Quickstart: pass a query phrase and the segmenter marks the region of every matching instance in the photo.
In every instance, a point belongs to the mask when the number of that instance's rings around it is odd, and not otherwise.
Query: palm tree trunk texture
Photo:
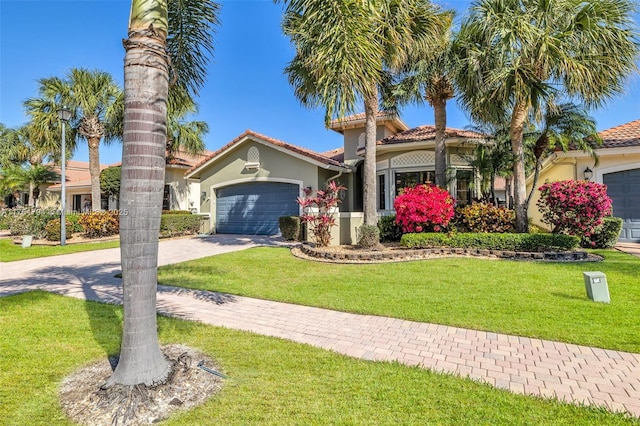
[[[378,106],[378,99],[377,86],[373,84],[369,95],[365,97],[364,103],[365,111],[365,151],[363,187],[364,224],[376,226],[378,221],[376,205],[377,186],[376,177],[376,138]]]
[[[527,114],[527,110],[525,105],[521,103],[516,103],[513,114],[510,127],[510,134],[512,146],[512,152],[514,156],[513,176],[514,182],[514,208],[516,215],[516,232],[523,233],[528,232],[528,219],[526,197],[526,192],[524,146],[523,140],[524,126]]]
[[[92,211],[100,211],[101,209],[100,173],[100,169],[99,148],[100,138],[92,137],[88,138],[89,160],[89,167],[91,183],[91,193],[92,197],[91,208]]]
[[[159,33],[151,26],[146,30],[130,31],[129,38],[125,43],[125,115],[121,180],[120,207],[123,213],[120,218],[121,255],[123,276],[124,328],[119,364],[106,385],[114,383],[125,385],[145,384],[149,385],[165,381],[171,367],[161,352],[157,335],[156,306],[158,242],[164,183],[166,136],[166,108],[168,89],[168,69],[165,51],[165,33]]]
[[[433,100],[432,105],[434,109],[435,129],[435,184],[439,187],[445,189],[447,185],[446,172],[446,148],[445,144],[446,136],[446,125],[447,121],[446,106],[446,100],[442,98],[437,98]]]

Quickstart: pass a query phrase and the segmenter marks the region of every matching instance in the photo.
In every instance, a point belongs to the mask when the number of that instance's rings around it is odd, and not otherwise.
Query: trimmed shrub
[[[73,213],[66,215],[66,235],[68,238],[72,237],[74,233],[79,233],[84,232],[83,226],[79,223],[80,215]],[[59,217],[48,222],[45,228],[46,236],[47,241],[59,241],[61,237],[61,221]]]
[[[283,238],[287,241],[295,241],[300,240],[301,232],[301,220],[299,216],[283,216],[279,218],[279,228],[281,232]]]
[[[379,244],[380,240],[380,233],[378,227],[374,225],[363,225],[357,229],[358,238],[357,239],[357,246],[360,248],[371,248],[375,247]]]
[[[192,212],[188,210],[162,210],[162,215],[171,215],[184,214],[188,215],[192,214]]]
[[[531,234],[509,233],[498,234],[492,233],[458,233],[454,234],[434,233],[421,233],[419,234],[406,234],[402,236],[401,245],[410,248],[422,248],[445,247],[514,251],[536,252],[553,251],[566,251],[573,250],[578,247],[580,241],[578,237],[561,234]]]
[[[565,180],[542,185],[539,189],[541,194],[537,204],[542,215],[542,221],[552,226],[552,233],[564,233],[582,238],[588,238],[602,224],[604,217],[611,215],[612,211],[612,201],[606,192],[606,185],[587,181]]]
[[[423,232],[433,231],[437,232],[442,230],[448,226],[449,222],[454,217],[454,201],[449,192],[434,185],[427,185],[425,184],[403,189],[400,194],[395,198],[394,205],[396,212],[396,222],[401,226],[404,233]]]
[[[378,221],[378,225],[380,236],[380,241],[385,242],[396,242],[401,240],[402,234],[402,230],[401,226],[396,223],[396,215],[389,215],[387,216],[382,216]]]
[[[609,216],[603,219],[602,225],[591,234],[589,238],[582,238],[581,242],[581,246],[586,248],[609,249],[614,247],[617,242],[621,232],[623,224],[623,220],[617,217]]]
[[[25,207],[19,207],[21,208],[10,209],[13,211],[9,215],[9,228],[11,235],[31,235],[35,238],[43,238],[47,235],[45,229],[48,222],[58,217],[59,217],[59,212],[53,209],[44,209]]]
[[[495,205],[486,203],[474,203],[456,209],[455,217],[454,221],[457,229],[461,232],[496,233],[514,232],[515,228],[515,211],[507,209],[503,207],[496,207]]]
[[[91,212],[80,214],[79,223],[84,229],[84,235],[88,238],[99,238],[114,235],[119,233],[119,211],[100,211],[98,212]]]
[[[200,215],[184,214],[166,214],[161,216],[160,233],[160,237],[172,237],[186,235],[196,234],[200,231],[201,223],[204,217]]]

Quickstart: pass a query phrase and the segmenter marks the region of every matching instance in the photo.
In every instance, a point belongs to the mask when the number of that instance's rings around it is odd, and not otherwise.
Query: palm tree
[[[506,119],[510,122],[510,137],[514,158],[514,198],[517,232],[527,232],[528,226],[525,179],[525,151],[523,137],[528,118],[539,114],[547,100],[555,98],[578,99],[588,108],[601,106],[606,100],[623,91],[624,79],[635,71],[638,54],[638,36],[631,15],[634,9],[633,1],[627,0],[479,0],[473,4],[470,15],[462,24],[455,45],[455,51],[461,62],[455,79],[461,104],[480,122],[499,123]]]
[[[323,106],[325,110],[325,123],[329,123],[334,116],[340,117],[355,111],[357,102],[364,102],[365,122],[364,198],[364,225],[377,225],[375,164],[376,138],[376,122],[379,110],[379,87],[387,82],[389,69],[396,69],[406,62],[409,49],[423,50],[442,33],[442,24],[437,13],[437,9],[427,1],[377,0],[362,1],[358,0],[281,0],[287,6],[282,26],[285,34],[290,37],[296,48],[296,54],[285,70],[296,95],[303,105],[310,107]]]
[[[442,21],[446,26],[439,40],[425,49],[411,52],[405,68],[402,70],[401,81],[395,86],[394,97],[402,103],[414,102],[420,104],[426,100],[433,109],[435,128],[435,184],[443,189],[447,186],[446,165],[446,133],[447,120],[446,109],[447,101],[453,98],[455,94],[451,73],[455,60],[451,53],[451,28],[453,21],[454,12],[446,11],[441,14]]]
[[[197,107],[194,101],[188,96],[177,96],[172,98],[177,102],[172,101],[171,94],[169,98],[168,109],[167,136],[166,151],[167,161],[173,158],[176,153],[180,151],[190,154],[201,154],[206,148],[203,137],[208,133],[209,128],[206,122],[197,120],[189,121],[184,121],[188,115],[197,113]]]
[[[50,167],[42,165],[46,158],[55,158],[60,155],[60,147],[55,141],[51,142],[36,139],[34,135],[33,126],[28,124],[16,129],[9,129],[5,128],[0,134],[0,142],[2,146],[0,157],[0,167],[4,167],[10,164],[16,164],[21,166],[24,173],[25,183],[29,185],[29,206],[34,207],[39,196],[39,185],[57,179],[57,175],[52,174]]]
[[[101,140],[108,143],[121,138],[120,134],[111,132],[113,128],[110,122],[118,120],[117,113],[122,110],[117,101],[122,99],[120,89],[108,73],[99,71],[92,71],[85,69],[72,69],[64,80],[58,77],[43,78],[39,82],[40,86],[39,90],[40,98],[33,98],[26,101],[25,105],[28,113],[31,117],[35,135],[40,135],[39,139],[44,140],[51,136],[52,122],[58,121],[57,110],[64,105],[72,111],[72,117],[69,128],[72,132],[72,141],[76,138],[86,140],[89,148],[89,168],[91,179],[92,210],[97,211],[101,209],[101,198],[99,178],[100,171],[99,148]]]
[[[132,0],[128,36],[125,45],[124,129],[121,180],[120,207],[124,214],[120,218],[121,257],[123,276],[124,327],[120,357],[117,367],[104,387],[115,384],[128,385],[163,383],[171,368],[160,350],[157,333],[156,305],[158,243],[164,181],[165,155],[167,140],[167,106],[170,76],[178,87],[186,89],[178,93],[196,96],[204,80],[208,55],[212,50],[213,27],[217,24],[218,5],[211,0],[188,0],[168,2],[164,0]]]

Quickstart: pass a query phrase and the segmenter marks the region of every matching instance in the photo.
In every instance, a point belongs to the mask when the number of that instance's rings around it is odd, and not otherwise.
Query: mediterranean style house
[[[596,151],[598,159],[597,165],[591,156],[581,151],[556,152],[545,160],[539,179],[538,186],[545,182],[549,182],[572,179],[584,179],[607,185],[607,192],[613,202],[613,215],[623,219],[623,228],[620,238],[620,242],[640,242],[640,119],[599,132],[604,142]],[[535,190],[528,212],[534,223],[546,227],[541,221],[541,215],[536,207],[536,203],[539,198],[539,192]],[[531,177],[528,181],[528,190],[531,189],[532,181]]]
[[[303,194],[305,189],[317,190],[333,179],[348,189],[341,194],[342,202],[339,208],[339,223],[334,242],[342,244],[355,244],[357,228],[363,223],[363,195],[364,113],[332,121],[330,128],[344,136],[344,146],[327,152],[319,153],[248,130],[188,170],[185,176],[192,186],[192,193],[201,193],[198,212],[207,216],[205,230],[211,233],[278,234],[278,217],[298,214],[302,213],[296,199]],[[411,129],[395,115],[379,114],[377,121],[377,152],[376,160],[378,213],[382,215],[393,213],[393,201],[399,190],[409,185],[434,181],[435,157],[435,130],[433,126],[421,126]],[[474,144],[482,140],[482,134],[456,129],[446,129],[446,147],[449,190],[460,203],[468,203],[475,195],[476,174],[470,162]]]

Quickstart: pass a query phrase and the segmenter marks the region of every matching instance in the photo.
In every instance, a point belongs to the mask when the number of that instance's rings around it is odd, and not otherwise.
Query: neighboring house
[[[212,152],[207,151],[200,155],[192,155],[181,152],[177,152],[167,160],[165,175],[165,185],[163,203],[163,210],[190,210],[197,213],[199,204],[198,192],[193,193],[194,189],[184,177],[185,172]],[[67,211],[82,212],[91,208],[91,185],[89,167],[89,163],[72,160],[68,160],[65,168],[66,182],[65,188],[66,196],[66,207]],[[39,206],[45,208],[60,208],[61,183],[51,185],[42,187]],[[101,201],[101,209],[106,210],[118,209],[118,198],[109,198],[104,194]],[[117,163],[110,165],[101,165],[101,170],[110,167],[118,166],[122,163]],[[53,170],[60,175],[61,171],[57,165]]]
[[[88,162],[84,162],[73,160],[68,160],[65,167],[65,177],[66,211],[81,212],[91,210],[91,179]],[[61,182],[44,187],[41,191],[41,199],[38,207],[47,208],[60,208]],[[116,207],[111,206],[107,196],[103,196],[101,200],[101,206],[104,210]],[[59,166],[54,166],[53,169],[56,173],[61,174],[61,170]],[[110,166],[101,164],[100,169],[102,170]]]
[[[332,121],[330,128],[344,135],[344,146],[328,152],[319,153],[248,130],[189,170],[185,176],[201,194],[199,212],[210,216],[204,230],[213,233],[271,234],[278,233],[278,217],[288,215],[299,215],[301,211],[295,199],[303,195],[305,189],[317,190],[333,179],[348,189],[340,195],[339,229],[335,242],[350,244],[355,242],[357,229],[363,222],[362,206],[363,185],[364,113]],[[434,149],[435,131],[433,126],[421,126],[410,130],[396,115],[379,114],[377,122],[377,202],[379,214],[393,214],[393,201],[401,188],[415,184],[433,182],[435,165]],[[449,189],[461,204],[468,202],[475,196],[476,173],[469,163],[474,144],[482,139],[479,133],[447,128],[447,153]]]
[[[546,182],[550,182],[571,179],[586,179],[607,185],[607,191],[613,202],[613,215],[623,219],[623,228],[620,238],[620,242],[640,242],[640,119],[598,133],[603,138],[603,145],[596,150],[599,160],[597,167],[590,155],[580,151],[556,152],[545,160],[539,179],[538,186]],[[535,224],[548,227],[541,222],[541,215],[535,204],[539,198],[539,191],[535,190],[529,209],[529,214]],[[530,177],[528,181],[528,190],[530,190],[532,182]]]

